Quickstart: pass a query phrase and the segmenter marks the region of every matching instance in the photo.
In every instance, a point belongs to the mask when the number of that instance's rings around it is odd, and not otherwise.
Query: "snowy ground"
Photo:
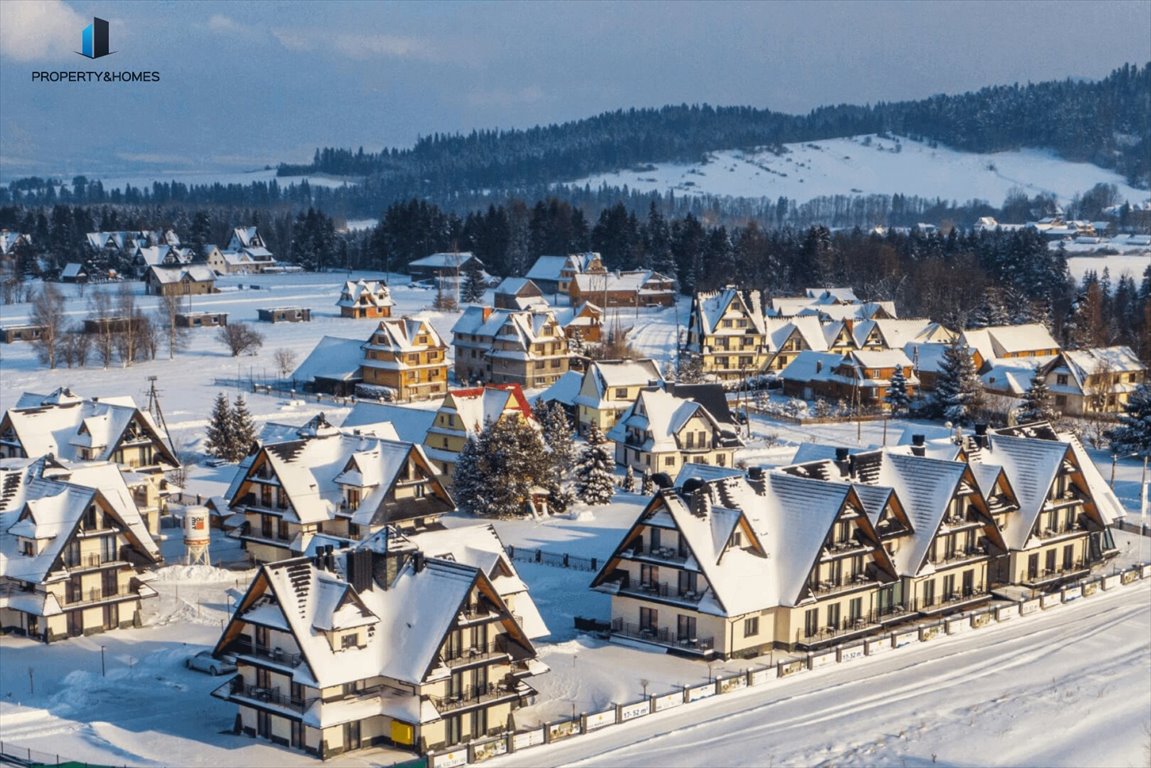
[[[1146,765],[1151,718],[1151,662],[1148,651],[1151,587],[1143,585],[1077,603],[1042,616],[729,696],[506,760],[507,764],[697,765],[704,746],[715,765],[775,764],[927,765],[934,755],[941,763]],[[315,765],[315,760],[230,734],[235,709],[207,695],[223,681],[184,669],[185,656],[214,645],[231,604],[229,591],[246,586],[252,572],[174,566],[162,572],[155,585],[162,596],[146,605],[146,627],[42,646],[17,637],[0,637],[0,739],[62,757],[118,765]],[[230,278],[223,285],[260,284],[261,290],[235,290],[195,300],[196,308],[228,311],[234,320],[254,320],[256,307],[298,303],[313,308],[312,324],[258,324],[268,337],[259,357],[232,359],[204,330],[177,360],[159,360],[127,368],[42,371],[27,344],[1,347],[0,408],[10,407],[22,390],[44,391],[66,384],[87,395],[131,394],[141,399],[148,375],[158,375],[166,417],[177,439],[199,439],[215,392],[214,380],[262,375],[275,348],[293,348],[302,359],[322,334],[366,338],[374,323],[337,318],[334,303],[345,274]],[[708,679],[707,665],[606,643],[574,632],[573,616],[607,619],[610,599],[587,589],[592,572],[516,562],[553,634],[538,648],[553,671],[532,681],[541,693],[539,704],[516,714],[521,726],[636,699],[647,679],[650,693]],[[506,544],[603,560],[646,502],[639,495],[620,494],[611,505],[542,521],[502,521],[495,524]],[[883,443],[883,422],[793,426],[754,417],[752,438],[737,458],[753,463],[787,462],[798,444],[813,440],[851,446]],[[665,359],[675,350],[676,308],[633,316],[633,341],[642,353]],[[283,397],[248,395],[257,418],[300,423],[322,409],[337,422],[343,411],[329,403],[288,404]],[[400,313],[424,313],[445,335],[457,316],[427,311],[433,295],[391,279]],[[188,492],[206,496],[222,492],[235,468],[198,465],[189,473]],[[1138,507],[1140,465],[1125,459],[1118,466],[1116,490],[1130,510]],[[345,765],[389,765],[407,754],[375,749],[339,759]],[[1126,560],[1151,559],[1151,541],[1125,536],[1120,542]],[[909,428],[935,435],[939,426],[894,420],[886,426],[890,444]],[[242,554],[232,540],[215,541],[213,562],[238,562]],[[22,319],[27,305],[0,307],[0,324]],[[179,538],[162,542],[168,562],[180,562]],[[710,672],[740,668],[755,661],[716,665]],[[1095,461],[1109,474],[1109,456],[1099,452]],[[75,297],[73,313],[84,316],[84,299]],[[449,516],[449,525],[470,524],[463,516]],[[968,735],[980,728],[978,744]],[[1107,733],[1105,741],[1086,734]]]
[[[1121,176],[1092,164],[1069,162],[1045,151],[1031,149],[985,154],[956,151],[941,145],[935,146],[900,138],[901,151],[895,152],[896,141],[871,135],[784,145],[788,151],[780,156],[768,151],[725,150],[709,153],[706,162],[690,164],[659,163],[646,168],[594,175],[571,182],[573,186],[625,186],[639,192],[673,192],[677,195],[708,195],[772,199],[783,196],[802,203],[817,197],[847,194],[901,194],[965,202],[976,198],[1000,205],[1010,189],[1021,188],[1030,196],[1053,193],[1063,203],[1099,183],[1116,184],[1122,197],[1134,204],[1147,199],[1148,192],[1129,187]]]

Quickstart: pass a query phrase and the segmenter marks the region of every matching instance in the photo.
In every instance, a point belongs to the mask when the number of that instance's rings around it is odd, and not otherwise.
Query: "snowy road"
[[[1013,765],[1145,766],[1151,741],[1151,640],[1151,582],[1052,609],[1045,613],[938,640],[858,662],[804,674],[556,744],[492,761],[501,766],[695,766],[706,749],[708,764],[726,766],[807,765]]]

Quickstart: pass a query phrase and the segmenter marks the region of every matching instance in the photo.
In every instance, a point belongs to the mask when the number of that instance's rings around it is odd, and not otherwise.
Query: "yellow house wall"
[[[1039,554],[1039,568],[1042,572],[1046,567],[1047,551],[1056,550],[1056,569],[1061,570],[1063,566],[1063,549],[1070,544],[1073,548],[1073,559],[1077,561],[1086,561],[1088,536],[1086,531],[1073,537],[1062,537],[1050,544],[1043,544],[1032,549],[1022,550],[1013,550],[1010,554],[1010,571],[1013,583],[1021,584],[1027,581],[1028,566],[1030,555]]]

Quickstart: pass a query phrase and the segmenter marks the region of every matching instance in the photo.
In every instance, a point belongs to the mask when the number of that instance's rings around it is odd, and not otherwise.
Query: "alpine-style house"
[[[877,632],[894,624],[948,614],[999,599],[1013,600],[1055,589],[1082,576],[1116,553],[1109,528],[1123,508],[1075,438],[1039,424],[973,434],[957,441],[927,442],[917,435],[910,445],[855,453],[839,448],[833,458],[815,458],[776,470],[743,472],[690,464],[681,471],[676,487],[658,491],[597,575],[592,587],[612,595],[612,634],[690,654],[732,656],[762,652],[770,648],[810,649]]]
[[[349,540],[360,540],[390,524],[400,530],[417,530],[438,527],[438,517],[456,506],[421,445],[339,430],[328,423],[321,413],[292,434],[267,437],[255,453],[242,462],[226,495],[227,504],[240,528],[240,540],[256,562],[274,562],[305,553],[313,537],[322,534]]]
[[[571,354],[565,333],[551,309],[511,310],[469,305],[452,329],[456,377],[462,382],[510,383],[529,388],[550,386],[569,370]]]
[[[408,539],[389,528],[351,549],[322,548],[313,557],[298,557],[261,567],[215,647],[215,654],[235,653],[239,674],[213,694],[237,704],[243,732],[324,758],[373,745],[389,744],[422,752],[504,731],[514,710],[532,700],[536,692],[523,679],[546,669],[536,658],[527,624],[511,607],[496,582],[520,582],[490,527],[444,533],[453,541]],[[546,631],[533,606],[529,606],[537,635]],[[521,589],[516,611],[528,609],[531,598]]]
[[[693,300],[685,347],[688,352],[698,356],[703,373],[723,381],[737,381],[759,373],[768,362],[765,324],[759,291],[744,292],[730,286],[720,291],[696,293]]]
[[[178,468],[180,463],[171,449],[167,433],[129,397],[82,398],[63,386],[48,395],[29,393],[21,395],[15,407],[8,410],[0,421],[0,458],[33,458],[49,456],[68,462],[110,461],[120,468],[150,532],[159,534],[159,518],[165,507],[168,491],[164,473]]]
[[[0,631],[14,630],[46,643],[63,638],[140,625],[142,601],[158,594],[146,584],[145,570],[161,561],[160,551],[149,532],[120,470],[110,462],[70,464],[48,457],[0,460],[0,611]]]

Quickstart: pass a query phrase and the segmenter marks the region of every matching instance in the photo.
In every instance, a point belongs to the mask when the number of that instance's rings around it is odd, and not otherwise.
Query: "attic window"
[[[730,546],[735,547],[741,547],[743,543],[742,538],[742,532],[738,529],[732,532],[730,542]]]
[[[341,641],[341,649],[344,650],[359,647],[359,632],[352,632],[342,636]]]

